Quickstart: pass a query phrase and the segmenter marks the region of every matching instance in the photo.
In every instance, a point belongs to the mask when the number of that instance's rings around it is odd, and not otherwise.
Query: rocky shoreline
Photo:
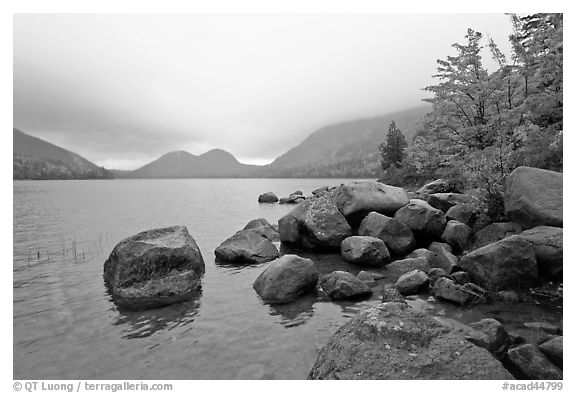
[[[453,319],[429,315],[410,306],[405,298],[428,293],[432,300],[467,308],[503,299],[520,299],[526,291],[548,282],[562,283],[563,263],[562,173],[519,166],[509,177],[504,198],[507,222],[491,223],[473,192],[460,190],[448,181],[439,179],[414,192],[376,182],[358,181],[331,188],[323,187],[306,196],[299,190],[282,199],[270,192],[260,195],[258,203],[293,203],[296,207],[273,225],[263,218],[253,220],[215,249],[216,263],[237,265],[268,264],[252,285],[256,293],[265,303],[289,303],[306,294],[323,293],[332,300],[360,300],[378,293],[382,294],[382,303],[359,313],[337,331],[321,351],[309,375],[313,379],[562,379],[562,331],[557,329],[535,344],[508,333],[499,321],[491,317],[467,326]],[[197,245],[185,227],[171,227],[143,232],[119,242],[104,265],[104,280],[117,306],[141,309],[161,306],[184,300],[200,288],[204,269],[204,262]],[[363,270],[357,275],[337,270],[321,275],[312,258],[299,256],[299,250],[311,253],[339,252],[345,262],[359,267],[383,269],[395,278],[395,284],[376,285],[377,276]]]

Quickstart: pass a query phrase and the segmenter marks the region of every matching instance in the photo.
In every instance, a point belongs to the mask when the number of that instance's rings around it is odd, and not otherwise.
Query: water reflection
[[[304,295],[289,303],[275,304],[267,304],[270,308],[270,315],[275,316],[280,316],[280,324],[287,328],[298,326],[307,322],[314,315],[314,304],[317,299],[317,295],[315,292]]]
[[[227,261],[220,260],[220,259],[215,257],[214,262],[217,267],[222,268],[227,270],[232,274],[241,272],[241,271],[249,269],[258,268],[268,262],[260,263],[249,264],[247,263],[245,264],[231,263]]]
[[[127,309],[117,307],[116,309],[119,314],[112,324],[117,325],[125,325],[125,334],[123,338],[131,339],[148,337],[159,331],[185,327],[193,322],[199,313],[200,304],[200,299],[202,295],[202,290],[200,289],[188,300],[184,302],[174,304],[164,307],[138,311],[134,311]]]

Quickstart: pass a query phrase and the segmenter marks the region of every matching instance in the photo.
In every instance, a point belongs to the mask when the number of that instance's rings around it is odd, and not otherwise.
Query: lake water
[[[305,296],[293,304],[274,306],[262,303],[251,284],[267,265],[236,267],[217,265],[214,261],[214,248],[254,218],[263,217],[274,223],[294,207],[289,205],[257,204],[257,196],[271,190],[281,197],[300,189],[307,195],[320,186],[341,184],[344,179],[184,179],[174,180],[26,181],[13,182],[13,262],[14,379],[305,379],[320,349],[340,326],[361,309],[381,302],[377,286],[373,298],[360,302],[332,302],[321,294]],[[198,298],[168,307],[138,312],[119,311],[107,293],[102,276],[103,263],[117,242],[142,230],[184,224],[200,246],[206,265],[201,294]],[[410,300],[414,306],[436,314],[451,316],[465,322],[475,321],[487,316],[499,319],[510,329],[528,336],[533,333],[523,330],[522,322],[527,320],[546,321],[561,325],[562,303],[541,299],[521,306],[495,303],[468,310],[428,301],[425,295]],[[334,270],[346,270],[357,273],[359,269],[340,260],[338,255],[299,254],[313,258],[322,274]]]

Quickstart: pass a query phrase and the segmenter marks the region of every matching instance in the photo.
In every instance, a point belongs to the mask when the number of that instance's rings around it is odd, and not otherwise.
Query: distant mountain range
[[[109,179],[113,178],[113,174],[107,170],[92,163],[79,155],[40,139],[26,134],[17,129],[13,129],[13,179],[17,179],[22,180],[27,179],[34,180],[57,179]]]
[[[261,167],[253,165],[248,165],[240,163],[232,154],[220,149],[214,149],[198,156],[189,153],[184,151],[176,151],[168,153],[136,170],[122,174],[121,177],[140,178],[180,178],[245,177],[254,176]]]
[[[377,117],[346,122],[324,127],[314,132],[301,143],[276,159],[271,164],[262,166],[242,164],[231,154],[223,150],[216,149],[197,156],[184,151],[171,152],[135,170],[108,170],[99,167],[78,155],[37,138],[25,134],[14,128],[14,179],[52,179],[105,178],[193,178],[276,177],[375,177],[379,176],[379,144],[384,141],[390,122],[394,121],[408,141],[416,134],[419,121],[429,110],[428,105]]]

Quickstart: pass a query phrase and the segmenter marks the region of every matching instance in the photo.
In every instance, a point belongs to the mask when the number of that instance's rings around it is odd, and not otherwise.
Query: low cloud
[[[245,162],[262,163],[269,161],[300,142],[317,128],[336,122],[379,115],[419,105],[424,95],[422,88],[432,83],[437,59],[453,53],[450,44],[462,41],[468,26],[488,34],[507,52],[511,27],[506,15],[377,15],[284,15],[52,15],[22,14],[15,16],[14,43],[14,125],[24,131],[70,149],[101,165],[132,169],[172,150],[186,150],[196,155],[212,148],[224,148]]]

